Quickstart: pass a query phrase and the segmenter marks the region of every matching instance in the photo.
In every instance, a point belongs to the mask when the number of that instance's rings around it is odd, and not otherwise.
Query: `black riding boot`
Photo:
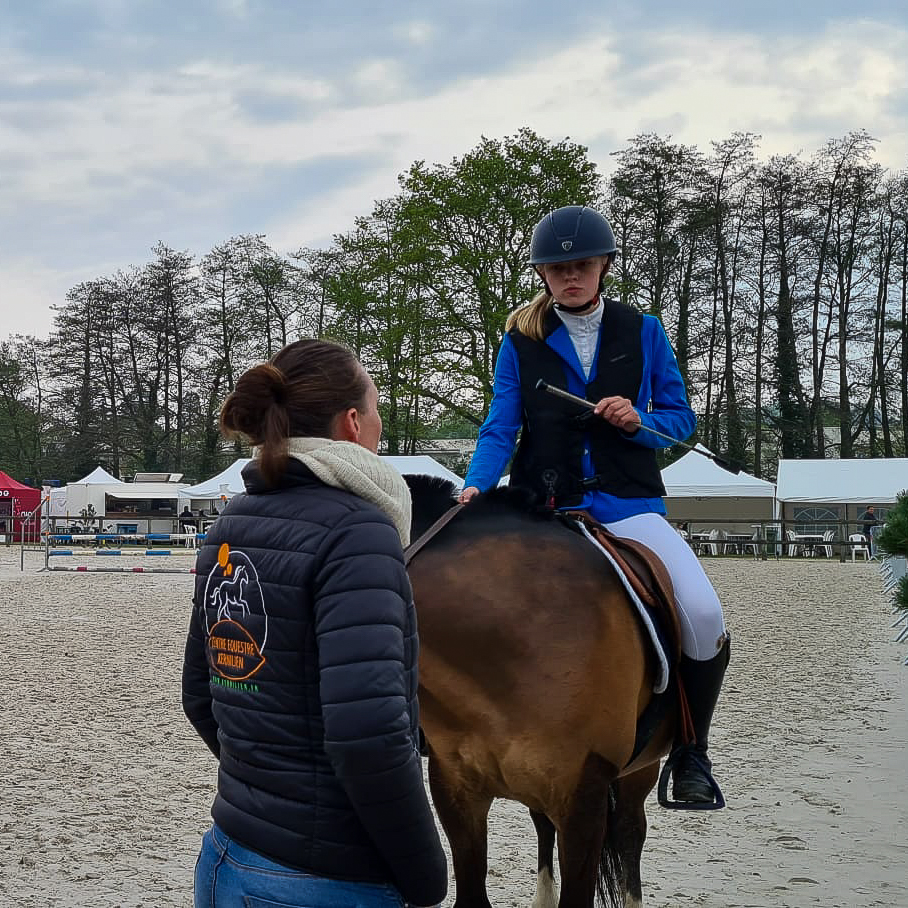
[[[695,745],[680,745],[687,748],[687,754],[680,753],[673,774],[673,798],[678,801],[708,803],[714,801],[714,790],[707,775],[711,770],[711,763],[707,754],[709,728],[730,656],[730,639],[726,638],[722,647],[713,658],[705,661],[692,660],[682,654],[679,671],[688,699],[695,736]]]

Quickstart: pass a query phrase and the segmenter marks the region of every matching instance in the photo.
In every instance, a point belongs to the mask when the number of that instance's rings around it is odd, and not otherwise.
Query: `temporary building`
[[[859,459],[826,459],[780,460],[777,481],[777,497],[782,509],[782,516],[791,521],[818,520],[822,519],[848,521],[850,533],[859,530],[857,519],[868,505],[874,505],[879,519],[884,519],[888,504],[893,505],[899,492],[908,489],[908,458],[863,458]]]
[[[40,489],[25,485],[17,481],[4,472],[0,470],[0,536],[4,542],[10,537],[17,542],[22,540],[23,535],[32,536],[39,532],[40,515],[31,516],[41,504],[42,494]]]
[[[718,523],[726,530],[737,532],[751,531],[753,523],[772,520],[775,516],[775,487],[773,483],[743,472],[733,473],[716,464],[709,456],[690,451],[660,472],[666,489],[666,504],[669,520],[690,522],[693,529]],[[708,454],[713,453],[698,443],[697,449]]]

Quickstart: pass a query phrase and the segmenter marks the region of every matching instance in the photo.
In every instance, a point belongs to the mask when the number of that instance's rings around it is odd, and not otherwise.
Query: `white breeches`
[[[661,559],[670,575],[679,609],[681,629],[681,644],[683,653],[693,660],[707,660],[716,655],[724,642],[726,631],[721,604],[695,553],[677,531],[659,514],[648,512],[606,524],[607,529],[617,536],[638,541],[652,549]]]

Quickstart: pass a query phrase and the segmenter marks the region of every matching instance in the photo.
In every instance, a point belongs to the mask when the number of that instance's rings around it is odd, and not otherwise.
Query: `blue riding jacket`
[[[660,321],[655,316],[643,315],[639,340],[643,360],[642,377],[634,404],[642,424],[680,440],[686,440],[696,428],[696,417],[688,402],[685,386],[673,351]],[[493,386],[493,398],[488,415],[480,430],[475,451],[464,484],[485,491],[496,484],[510,461],[518,434],[523,424],[526,403],[521,388],[520,359],[514,342],[505,334],[498,356]],[[663,498],[627,498],[599,490],[585,491],[581,502],[571,507],[586,510],[603,523],[609,523],[645,512],[666,513]],[[599,349],[608,323],[604,320],[600,330],[590,376],[586,376],[567,328],[562,323],[542,341],[535,342],[546,345],[562,360],[567,390],[584,398],[587,384],[595,380]],[[642,429],[623,437],[646,448],[661,448],[672,444]],[[582,464],[583,478],[595,477],[590,444],[586,444]]]

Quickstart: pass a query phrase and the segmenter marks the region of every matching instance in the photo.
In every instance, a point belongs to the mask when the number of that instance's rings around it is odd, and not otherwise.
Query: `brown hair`
[[[220,427],[226,437],[244,437],[259,447],[258,460],[262,476],[269,485],[275,486],[287,465],[287,438],[292,437],[330,437],[333,423],[338,414],[352,407],[359,409],[363,407],[368,384],[368,375],[352,351],[337,343],[312,339],[305,339],[287,345],[268,361],[252,367],[243,374],[221,408]]]

